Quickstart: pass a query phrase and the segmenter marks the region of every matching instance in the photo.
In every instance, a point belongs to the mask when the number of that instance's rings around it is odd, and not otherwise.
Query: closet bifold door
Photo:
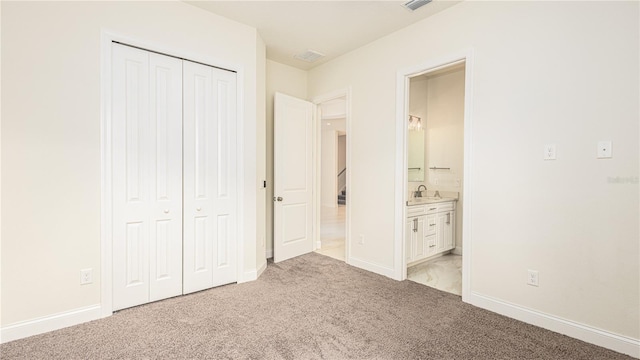
[[[183,194],[184,208],[184,225],[183,247],[184,251],[183,290],[185,294],[237,281],[236,258],[237,236],[236,229],[237,201],[236,134],[236,74],[231,72],[183,60],[183,135],[184,148],[183,158],[184,184]]]
[[[112,127],[113,241],[113,309],[116,310],[182,294],[182,67],[181,60],[118,44],[112,44]]]

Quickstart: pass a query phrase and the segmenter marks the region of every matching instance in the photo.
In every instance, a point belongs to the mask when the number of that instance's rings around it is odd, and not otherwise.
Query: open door
[[[314,105],[309,102],[276,92],[274,106],[274,259],[274,263],[308,253],[313,251],[313,238],[312,225],[313,221],[312,192],[313,171],[312,154],[313,148],[312,133]]]

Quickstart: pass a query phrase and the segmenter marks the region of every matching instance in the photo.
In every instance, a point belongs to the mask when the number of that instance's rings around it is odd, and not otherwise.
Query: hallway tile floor
[[[346,206],[341,205],[335,208],[327,207],[322,207],[321,220],[321,228],[320,232],[321,242],[321,248],[316,250],[317,253],[324,255],[343,261],[345,261],[345,229]]]

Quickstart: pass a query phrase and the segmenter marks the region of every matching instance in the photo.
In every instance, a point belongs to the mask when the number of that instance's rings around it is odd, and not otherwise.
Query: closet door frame
[[[243,194],[244,184],[244,151],[243,147],[244,127],[243,95],[244,71],[242,65],[224,62],[206,55],[195,53],[186,54],[182,51],[159,43],[138,39],[106,30],[101,30],[101,96],[101,114],[100,125],[101,159],[101,208],[100,255],[101,259],[100,272],[100,309],[101,317],[107,317],[113,315],[113,285],[112,266],[113,255],[112,236],[113,220],[112,148],[112,101],[111,97],[112,83],[112,43],[117,42],[142,49],[196,62],[218,68],[236,72],[236,113],[237,117],[236,128],[236,156],[238,189],[236,209],[237,213],[236,229],[237,239],[236,262],[237,283],[253,280],[247,277],[244,271],[244,198]]]

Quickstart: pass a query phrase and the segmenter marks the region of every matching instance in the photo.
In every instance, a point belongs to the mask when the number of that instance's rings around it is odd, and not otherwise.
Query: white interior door
[[[235,126],[236,118],[236,74],[231,72],[187,61],[183,61],[184,79],[183,100],[184,158],[184,257],[183,290],[185,294],[237,281],[236,262],[237,234],[236,230],[237,186],[236,152],[235,148],[236,138]]]
[[[182,290],[182,144],[181,94],[182,78],[180,60],[117,44],[112,44],[112,152],[113,174],[113,309],[117,310],[180,294]]]
[[[313,147],[312,136],[312,128],[314,105],[309,102],[276,92],[274,107],[275,111],[274,122],[274,261],[278,262],[313,251],[312,212],[312,177],[313,173],[312,152]]]

